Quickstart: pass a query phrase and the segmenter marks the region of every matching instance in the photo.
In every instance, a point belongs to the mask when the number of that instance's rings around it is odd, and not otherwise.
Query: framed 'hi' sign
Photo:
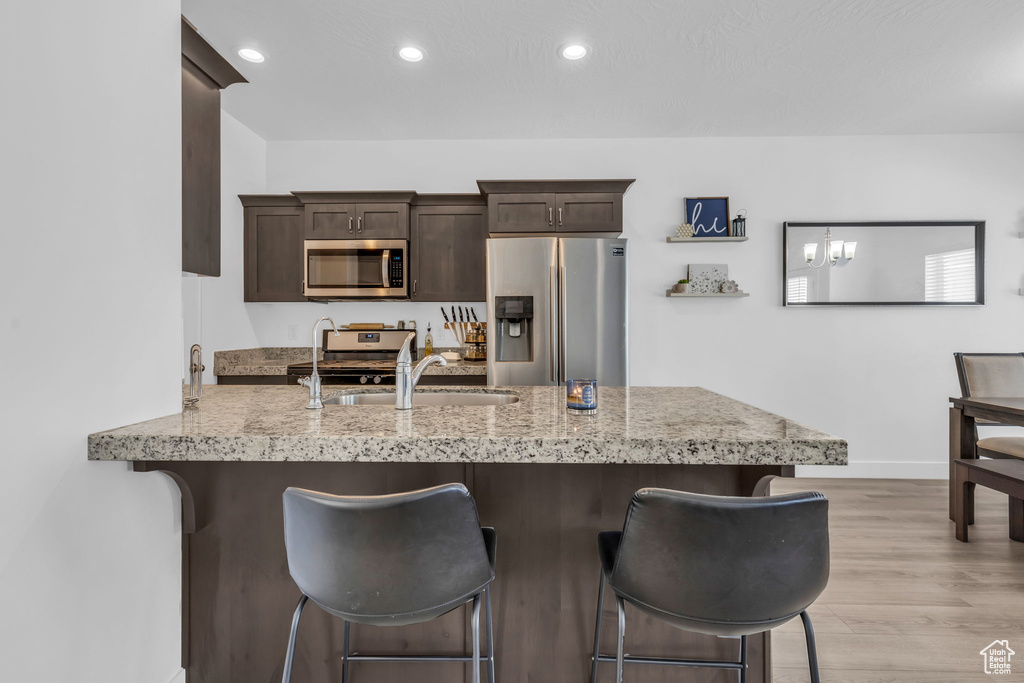
[[[685,198],[685,214],[686,222],[694,227],[693,237],[724,237],[729,236],[729,201],[728,197]]]

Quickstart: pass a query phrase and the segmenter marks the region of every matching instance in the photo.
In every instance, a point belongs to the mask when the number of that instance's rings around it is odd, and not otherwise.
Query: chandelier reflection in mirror
[[[817,264],[812,263],[816,258],[818,243],[804,243],[804,257],[808,266],[812,268],[819,268],[825,265],[843,267],[853,260],[856,252],[857,242],[845,242],[841,240],[833,240],[831,233],[831,228],[826,228],[825,237],[825,246],[822,261]]]

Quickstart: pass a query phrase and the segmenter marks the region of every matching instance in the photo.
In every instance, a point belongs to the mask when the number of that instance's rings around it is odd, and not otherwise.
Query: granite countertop
[[[287,365],[311,361],[311,352],[309,347],[264,347],[260,348],[214,351],[214,375],[219,376],[262,376],[287,375]],[[456,376],[469,375],[487,375],[487,361],[460,361],[449,361],[446,366],[430,365],[423,374]],[[437,352],[457,350],[452,348],[437,348]],[[424,350],[420,347],[417,358],[424,358]],[[318,350],[318,359],[323,360],[323,352]]]
[[[289,386],[206,386],[198,408],[89,436],[90,460],[422,462],[530,463],[733,464],[787,465],[806,464],[846,465],[847,441],[704,389],[692,387],[599,387],[599,409],[593,416],[567,413],[564,387],[457,388],[453,390],[514,393],[521,401],[505,406],[418,406],[410,411],[397,411],[391,406],[333,406],[307,411],[308,390]],[[355,392],[347,391],[325,392],[325,396]],[[428,386],[417,392],[434,391]]]

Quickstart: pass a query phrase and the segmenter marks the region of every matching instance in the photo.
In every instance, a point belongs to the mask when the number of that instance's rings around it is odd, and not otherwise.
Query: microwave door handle
[[[382,251],[381,264],[382,262],[382,286],[387,289],[391,287],[388,267],[390,250],[386,249]]]

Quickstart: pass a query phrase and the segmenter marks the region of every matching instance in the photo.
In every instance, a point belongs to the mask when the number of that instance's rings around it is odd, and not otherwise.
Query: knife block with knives
[[[485,361],[487,357],[486,332],[487,322],[480,323],[472,307],[467,306],[464,313],[463,306],[458,306],[458,315],[456,311],[456,307],[454,304],[451,308],[451,319],[443,306],[441,310],[445,321],[444,327],[452,332],[461,349],[463,359],[469,361]]]

